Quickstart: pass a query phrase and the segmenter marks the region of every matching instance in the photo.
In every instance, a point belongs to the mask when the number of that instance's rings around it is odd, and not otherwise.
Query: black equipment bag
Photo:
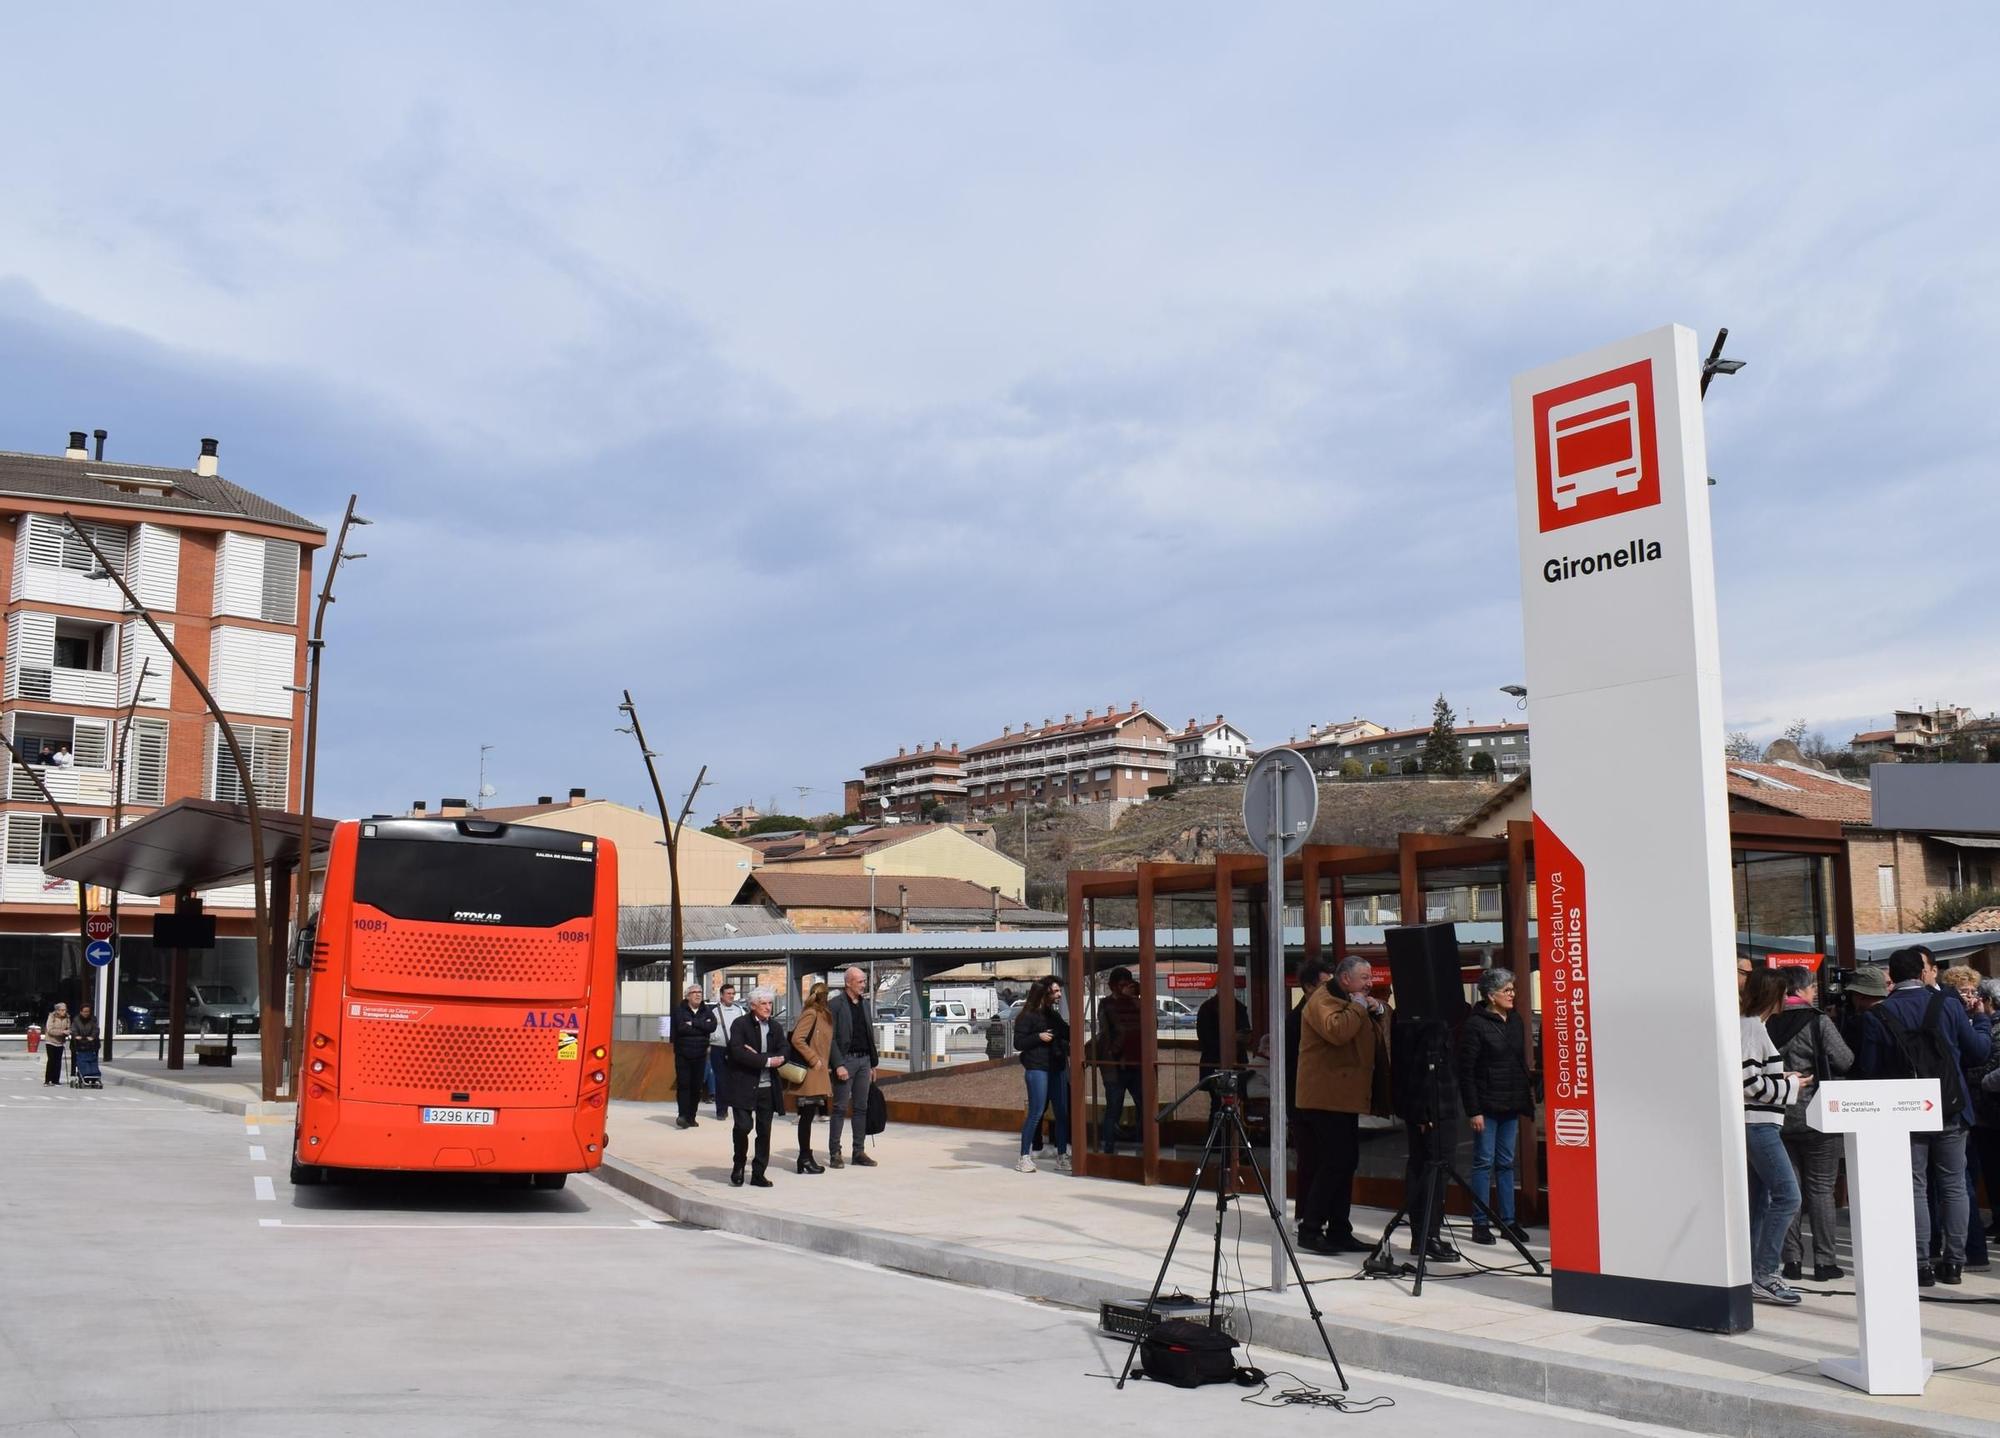
[[[1185,1388],[1235,1380],[1237,1367],[1234,1356],[1235,1340],[1226,1333],[1195,1321],[1169,1318],[1157,1321],[1140,1343],[1140,1367],[1148,1378]]]
[[[886,1101],[880,1087],[871,1087],[867,1102],[865,1120],[865,1131],[868,1136],[878,1135],[886,1129],[887,1121]]]
[[[1953,1123],[1964,1109],[1964,1096],[1951,1049],[1942,1032],[1942,1010],[1947,995],[1941,990],[1932,993],[1919,1029],[1914,1033],[1883,1004],[1868,1012],[1889,1033],[1896,1058],[1889,1065],[1904,1071],[1880,1073],[1877,1077],[1928,1078],[1939,1080],[1941,1117],[1947,1127]]]

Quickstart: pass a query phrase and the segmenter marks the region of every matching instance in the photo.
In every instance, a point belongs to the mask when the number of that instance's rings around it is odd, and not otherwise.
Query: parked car
[[[888,1023],[902,1021],[907,1017],[906,1006],[899,1004],[879,1005],[875,1010],[875,1017],[877,1022]]]
[[[1156,1021],[1158,1029],[1191,1029],[1197,1026],[1198,1014],[1179,999],[1166,995],[1157,995],[1156,1000]]]
[[[120,1000],[116,1009],[119,1031],[125,1033],[149,1033],[164,1027],[167,1015],[167,1001],[164,994],[149,985],[135,982],[126,982],[120,984]]]
[[[186,1022],[189,1029],[205,1032],[222,1032],[233,1018],[239,1031],[255,1032],[259,1018],[258,1006],[232,985],[213,983],[189,985]]]

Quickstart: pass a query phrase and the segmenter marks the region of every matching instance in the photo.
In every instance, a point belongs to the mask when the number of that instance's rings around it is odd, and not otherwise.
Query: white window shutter
[[[42,848],[41,816],[33,814],[11,814],[7,816],[6,839],[6,860],[8,864],[40,868]]]
[[[269,622],[291,624],[296,621],[299,580],[300,548],[297,542],[267,539],[263,541],[264,554],[260,601],[260,617]]]

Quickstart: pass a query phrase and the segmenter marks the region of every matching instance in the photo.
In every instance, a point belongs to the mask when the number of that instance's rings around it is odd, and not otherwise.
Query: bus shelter
[[[200,892],[249,882],[255,878],[247,806],[190,797],[179,800],[47,863],[48,874],[111,892],[157,899],[172,895],[175,913],[190,913],[198,907]],[[286,1048],[285,1007],[289,978],[287,935],[292,917],[293,874],[299,869],[305,822],[300,815],[260,809],[270,932],[267,970],[257,973],[263,1093],[266,1100],[278,1097]],[[167,1067],[184,1067],[188,946],[170,944]],[[315,818],[306,846],[313,857],[330,848],[335,821]],[[106,1021],[107,1057],[114,1025]],[[116,969],[111,973],[114,1006],[116,1001]]]
[[[881,977],[894,970],[908,971],[913,1021],[909,1060],[912,1073],[932,1068],[932,1045],[924,1041],[930,1011],[929,986],[942,975],[971,968],[997,983],[1030,967],[1040,975],[1060,972],[1066,945],[1060,933],[1026,931],[893,933],[794,933],[695,940],[682,945],[690,980],[712,996],[715,976],[746,976],[778,967],[784,975],[778,1010],[790,1020],[796,1019],[802,1002],[804,982],[810,977],[826,977],[831,988],[838,988],[844,969],[856,965],[869,972],[872,996]],[[620,948],[621,967],[627,979],[650,966],[662,966],[671,955],[668,944],[646,944]],[[668,995],[670,1006],[682,996]]]
[[[1164,1119],[1160,1112],[1215,1068],[1248,1068],[1254,1075],[1245,1115],[1269,1171],[1267,863],[1260,855],[1220,855],[1213,864],[1147,863],[1130,872],[1073,871],[1068,884],[1072,1145],[1077,1172],[1146,1183],[1187,1183],[1209,1120],[1208,1096],[1197,1092]],[[1492,837],[1403,833],[1394,848],[1308,845],[1285,863],[1284,975],[1294,989],[1301,963],[1357,955],[1376,963],[1377,994],[1392,1003],[1384,934],[1404,923],[1453,922],[1458,933],[1465,984],[1496,964],[1516,974],[1529,1073],[1539,1075],[1540,990],[1532,823],[1516,820]],[[1738,949],[1757,955],[1809,951],[1851,968],[1854,946],[1844,838],[1837,823],[1732,813]],[[1395,1119],[1365,1117],[1356,1201],[1392,1207],[1400,1203],[1406,1150],[1402,1127]],[[1106,1051],[1096,1019],[1113,969],[1130,969],[1140,989],[1138,1051]],[[1537,1120],[1527,1116],[1517,1146],[1518,1211],[1532,1222],[1543,1214]],[[1470,1136],[1461,1124],[1460,1172],[1470,1168]],[[1210,1031],[1214,1050],[1205,1062],[1198,1034]],[[1225,992],[1238,996],[1233,1016]]]

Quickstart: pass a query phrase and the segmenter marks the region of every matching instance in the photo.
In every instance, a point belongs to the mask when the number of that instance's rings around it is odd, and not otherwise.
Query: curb
[[[118,1070],[114,1064],[102,1066],[101,1072],[107,1084],[130,1087],[159,1096],[169,1097],[194,1106],[233,1115],[291,1119],[296,1106],[289,1102],[268,1102],[241,1099],[225,1095],[203,1092],[199,1087]]]
[[[1993,1438],[1990,1423],[1920,1410],[1893,1411],[1838,1393],[1789,1393],[1731,1379],[1697,1383],[1634,1364],[1576,1356],[1550,1357],[1534,1347],[1419,1328],[1356,1326],[1326,1315],[1325,1329],[1344,1365],[1724,1438],[1824,1438],[1831,1432],[1866,1438]],[[682,1222],[903,1272],[1093,1311],[1102,1300],[1144,1300],[1146,1288],[1063,1266],[998,1256],[966,1246],[835,1224],[789,1213],[765,1213],[698,1196],[651,1171],[607,1154],[595,1177]],[[1278,1303],[1255,1295],[1246,1300],[1257,1347],[1323,1359],[1316,1331],[1295,1296]]]

